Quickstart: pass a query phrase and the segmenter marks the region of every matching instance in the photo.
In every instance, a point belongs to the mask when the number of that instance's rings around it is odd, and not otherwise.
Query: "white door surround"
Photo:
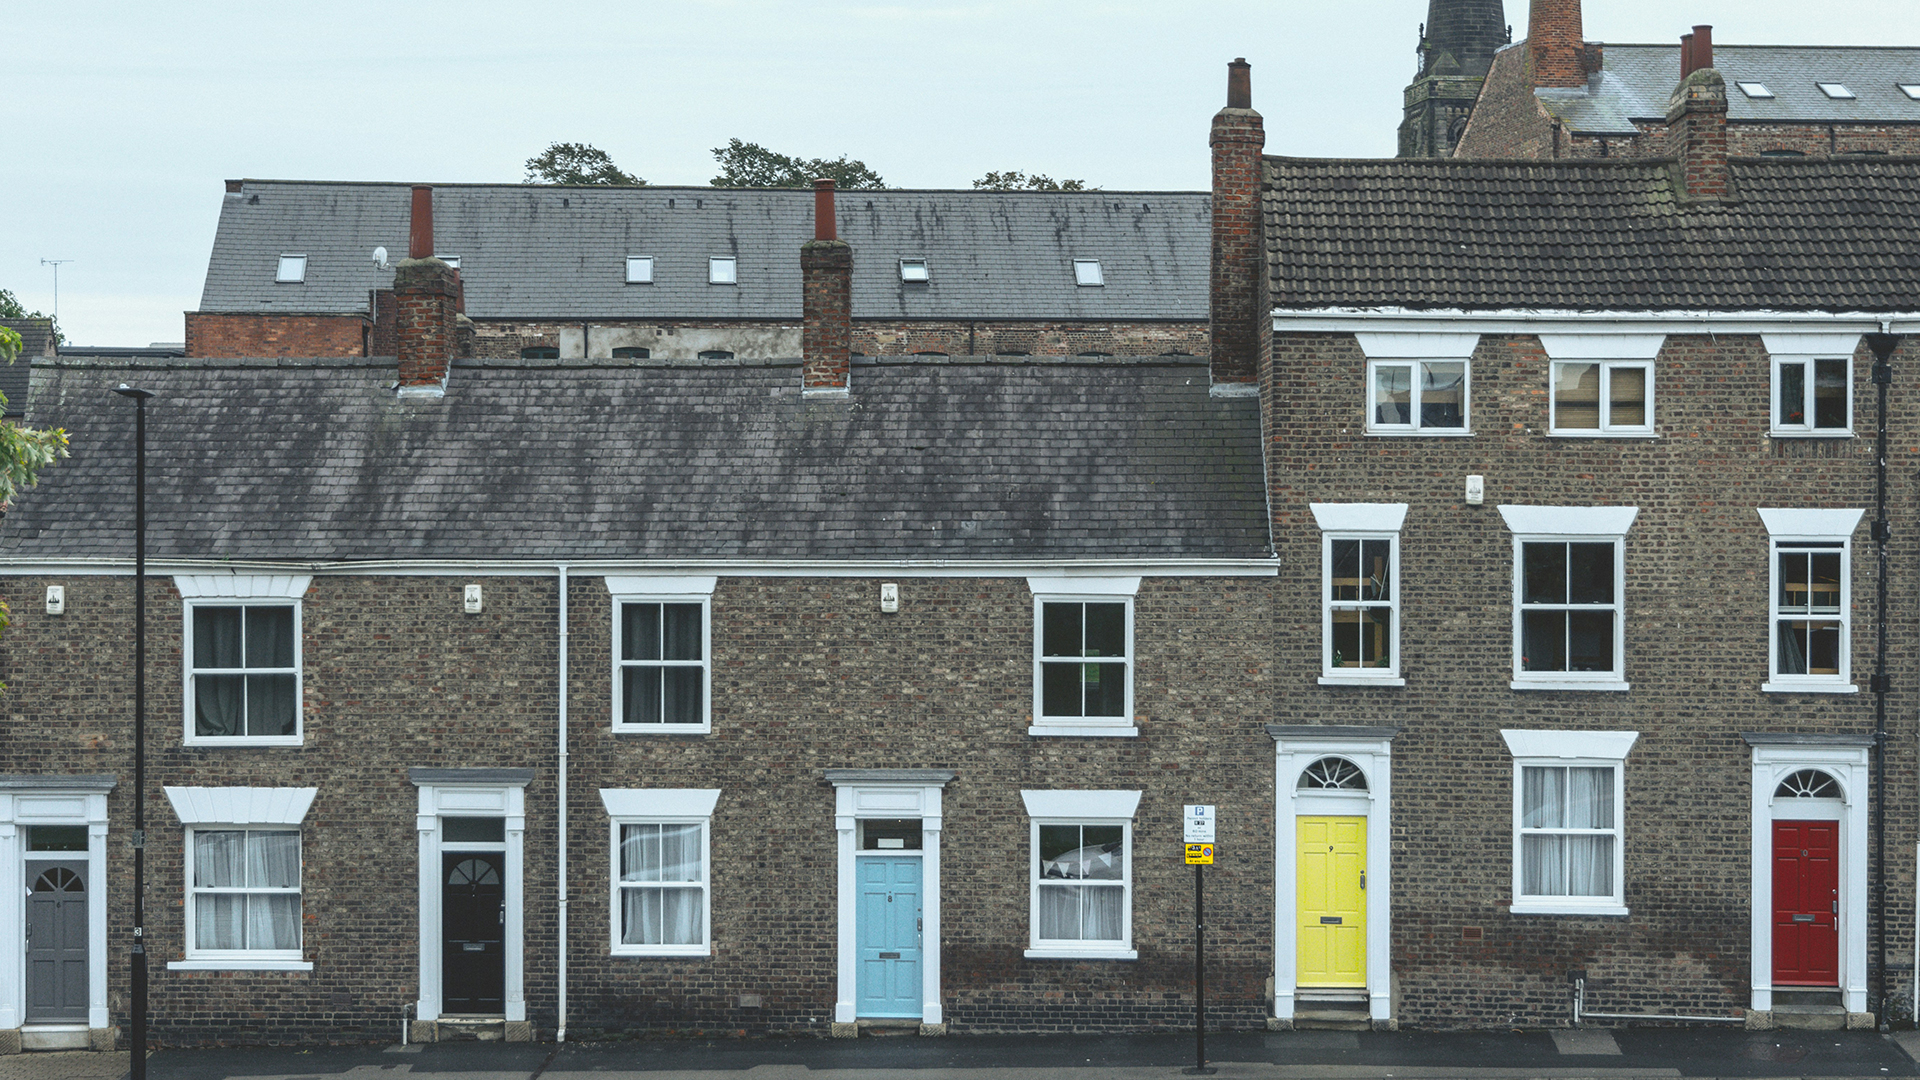
[[[958,774],[946,769],[828,769],[824,776],[835,788],[837,844],[837,983],[834,1024],[854,1024],[858,1019],[856,916],[859,890],[855,870],[857,822],[862,819],[919,819],[922,824],[923,959],[921,1024],[934,1025],[944,1023],[941,995],[941,925],[940,850],[943,787]]]
[[[1837,819],[1841,824],[1839,883],[1840,898],[1837,914],[1839,984],[1845,1009],[1858,1014],[1868,1010],[1868,812],[1872,736],[1799,734],[1741,733],[1752,749],[1751,1009],[1765,1013],[1773,1009],[1773,821]],[[1815,769],[1832,777],[1840,787],[1840,799],[1774,797],[1782,781],[1802,769]]]
[[[1366,987],[1370,1020],[1383,1021],[1391,1019],[1391,913],[1390,894],[1391,838],[1391,742],[1398,733],[1397,727],[1268,725],[1266,731],[1276,742],[1275,887],[1275,944],[1273,1017],[1291,1021],[1298,1005],[1295,917],[1297,900],[1296,818],[1301,815],[1364,816],[1367,820],[1366,887]],[[1340,758],[1358,768],[1367,780],[1365,790],[1300,789],[1302,774],[1315,762],[1328,757]]]
[[[532,769],[486,768],[409,768],[407,777],[420,790],[416,825],[419,849],[419,953],[420,991],[416,1019],[423,1021],[439,1020],[442,1014],[442,817],[494,817],[504,819],[505,851],[505,1021],[526,1021],[523,884],[524,880],[525,789],[535,775]]]
[[[107,793],[118,783],[113,775],[44,776],[0,775],[0,927],[9,928],[0,934],[0,1031],[23,1028],[26,1000],[25,938],[27,877],[26,828],[35,825],[87,826],[88,842],[86,853],[62,853],[62,859],[83,858],[87,865],[88,969],[88,1029],[108,1029],[106,886]]]

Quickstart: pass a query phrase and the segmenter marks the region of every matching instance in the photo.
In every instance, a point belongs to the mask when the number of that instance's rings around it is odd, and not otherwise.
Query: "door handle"
[[[1362,871],[1359,876],[1359,888],[1364,891],[1367,887],[1366,882],[1366,872]]]

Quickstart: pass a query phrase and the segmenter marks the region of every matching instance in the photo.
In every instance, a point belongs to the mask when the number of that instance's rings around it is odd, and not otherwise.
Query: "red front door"
[[[1773,985],[1837,986],[1838,835],[1839,821],[1775,821],[1773,839]]]

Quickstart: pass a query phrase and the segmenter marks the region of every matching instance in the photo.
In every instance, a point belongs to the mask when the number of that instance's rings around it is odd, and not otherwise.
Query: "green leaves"
[[[1025,174],[1017,169],[1004,172],[989,172],[983,177],[974,181],[972,187],[979,190],[1006,191],[1024,190],[1035,191],[1081,191],[1090,190],[1083,181],[1075,179],[1056,181],[1043,174]]]
[[[572,143],[553,143],[545,151],[526,161],[526,182],[569,185],[645,186],[646,180],[618,169],[608,154],[588,144]]]
[[[886,189],[885,180],[863,162],[843,156],[836,159],[800,159],[769,150],[757,144],[743,142],[737,138],[728,140],[728,146],[713,149],[712,153],[721,167],[721,173],[710,181],[712,187],[730,187],[809,188],[815,178],[832,178],[839,189]]]

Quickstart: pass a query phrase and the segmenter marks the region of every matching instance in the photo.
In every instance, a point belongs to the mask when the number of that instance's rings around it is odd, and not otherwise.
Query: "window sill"
[[[1029,959],[1094,960],[1137,960],[1138,952],[1132,949],[1050,948],[1030,948],[1024,951],[1024,956]]]
[[[1793,431],[1771,430],[1768,436],[1778,439],[1846,439],[1854,437],[1854,433],[1850,430],[1812,431]]]
[[[167,969],[174,971],[312,971],[314,966],[312,962],[297,960],[235,960],[194,960],[174,961],[167,963]]]
[[[1537,903],[1515,903],[1509,906],[1509,913],[1520,915],[1618,916],[1627,916],[1630,912],[1626,906],[1603,902],[1577,906],[1567,905],[1553,905]]]
[[[609,955],[618,958],[707,958],[713,954],[708,946],[684,946],[680,947],[646,948],[613,948]]]
[[[1822,683],[1814,682],[1767,682],[1762,684],[1762,691],[1768,693],[1850,694],[1858,693],[1859,689],[1856,684],[1841,682]]]
[[[1117,725],[1108,726],[1052,724],[1038,724],[1029,727],[1026,732],[1031,736],[1058,737],[1138,737],[1138,727]]]
[[[1388,687],[1397,688],[1406,686],[1405,678],[1391,676],[1336,675],[1323,675],[1316,680],[1321,686],[1373,687]]]
[[[711,733],[711,725],[621,724],[611,724],[611,733],[622,735],[706,735]]]
[[[1546,433],[1549,438],[1568,439],[1656,439],[1660,437],[1657,432],[1649,431],[1550,430]]]
[[[187,736],[184,740],[184,745],[190,747],[299,747],[303,745],[303,738],[300,734],[292,736],[231,737],[215,736]]]
[[[1630,684],[1623,680],[1588,680],[1543,678],[1539,679],[1515,680],[1509,683],[1511,689],[1525,691],[1531,690],[1624,692],[1630,690]]]
[[[1367,436],[1378,437],[1434,437],[1451,438],[1472,437],[1475,433],[1470,429],[1369,429],[1364,432]]]

